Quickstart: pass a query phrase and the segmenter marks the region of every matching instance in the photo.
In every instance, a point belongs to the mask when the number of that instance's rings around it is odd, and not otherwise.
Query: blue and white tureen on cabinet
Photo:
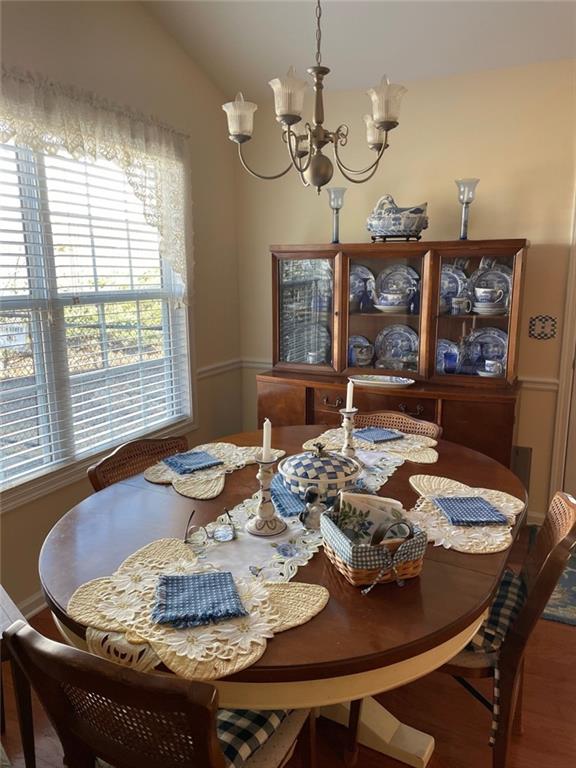
[[[335,501],[339,491],[353,488],[363,468],[357,461],[334,452],[325,451],[322,444],[318,443],[313,450],[290,456],[283,459],[278,466],[284,484],[287,489],[303,500],[308,488],[315,486],[319,492],[319,500],[329,503]]]
[[[391,195],[385,195],[378,200],[374,209],[367,219],[367,229],[372,235],[374,239],[385,239],[386,237],[419,238],[422,230],[428,228],[427,203],[410,207],[398,207]]]

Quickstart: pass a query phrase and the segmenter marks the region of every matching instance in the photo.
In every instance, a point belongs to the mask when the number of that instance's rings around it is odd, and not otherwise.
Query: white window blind
[[[3,143],[0,147],[0,444],[1,450],[0,481],[3,488],[190,415],[189,369],[185,311],[179,303],[175,274],[159,252],[159,233],[145,221],[142,205],[119,166],[109,161],[80,161],[62,152],[52,156]]]

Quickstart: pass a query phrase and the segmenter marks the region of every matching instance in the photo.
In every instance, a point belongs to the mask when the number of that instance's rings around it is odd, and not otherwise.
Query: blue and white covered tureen
[[[362,471],[362,467],[357,461],[334,452],[325,451],[322,444],[318,442],[314,450],[309,451],[284,458],[279,464],[278,469],[282,477],[285,487],[303,500],[308,488],[316,486],[319,492],[319,500],[330,503],[336,499],[339,491],[352,488]]]

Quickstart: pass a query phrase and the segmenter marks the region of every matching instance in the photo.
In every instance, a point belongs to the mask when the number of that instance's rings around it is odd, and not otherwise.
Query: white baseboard
[[[42,591],[39,591],[19,603],[18,607],[26,619],[30,619],[44,609],[47,605]]]

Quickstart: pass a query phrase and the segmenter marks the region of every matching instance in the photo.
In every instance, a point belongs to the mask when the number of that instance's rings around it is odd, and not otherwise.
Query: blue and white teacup
[[[476,299],[479,303],[490,303],[494,304],[500,302],[504,297],[504,291],[500,289],[479,286],[475,288],[474,291]]]
[[[472,303],[468,298],[464,297],[451,297],[451,315],[463,315],[470,314],[472,307]]]
[[[503,364],[500,360],[486,359],[485,362],[485,371],[495,376],[502,375],[504,368]]]
[[[398,290],[389,290],[382,292],[379,296],[378,301],[381,305],[396,306],[407,305],[412,294],[412,291]]]

